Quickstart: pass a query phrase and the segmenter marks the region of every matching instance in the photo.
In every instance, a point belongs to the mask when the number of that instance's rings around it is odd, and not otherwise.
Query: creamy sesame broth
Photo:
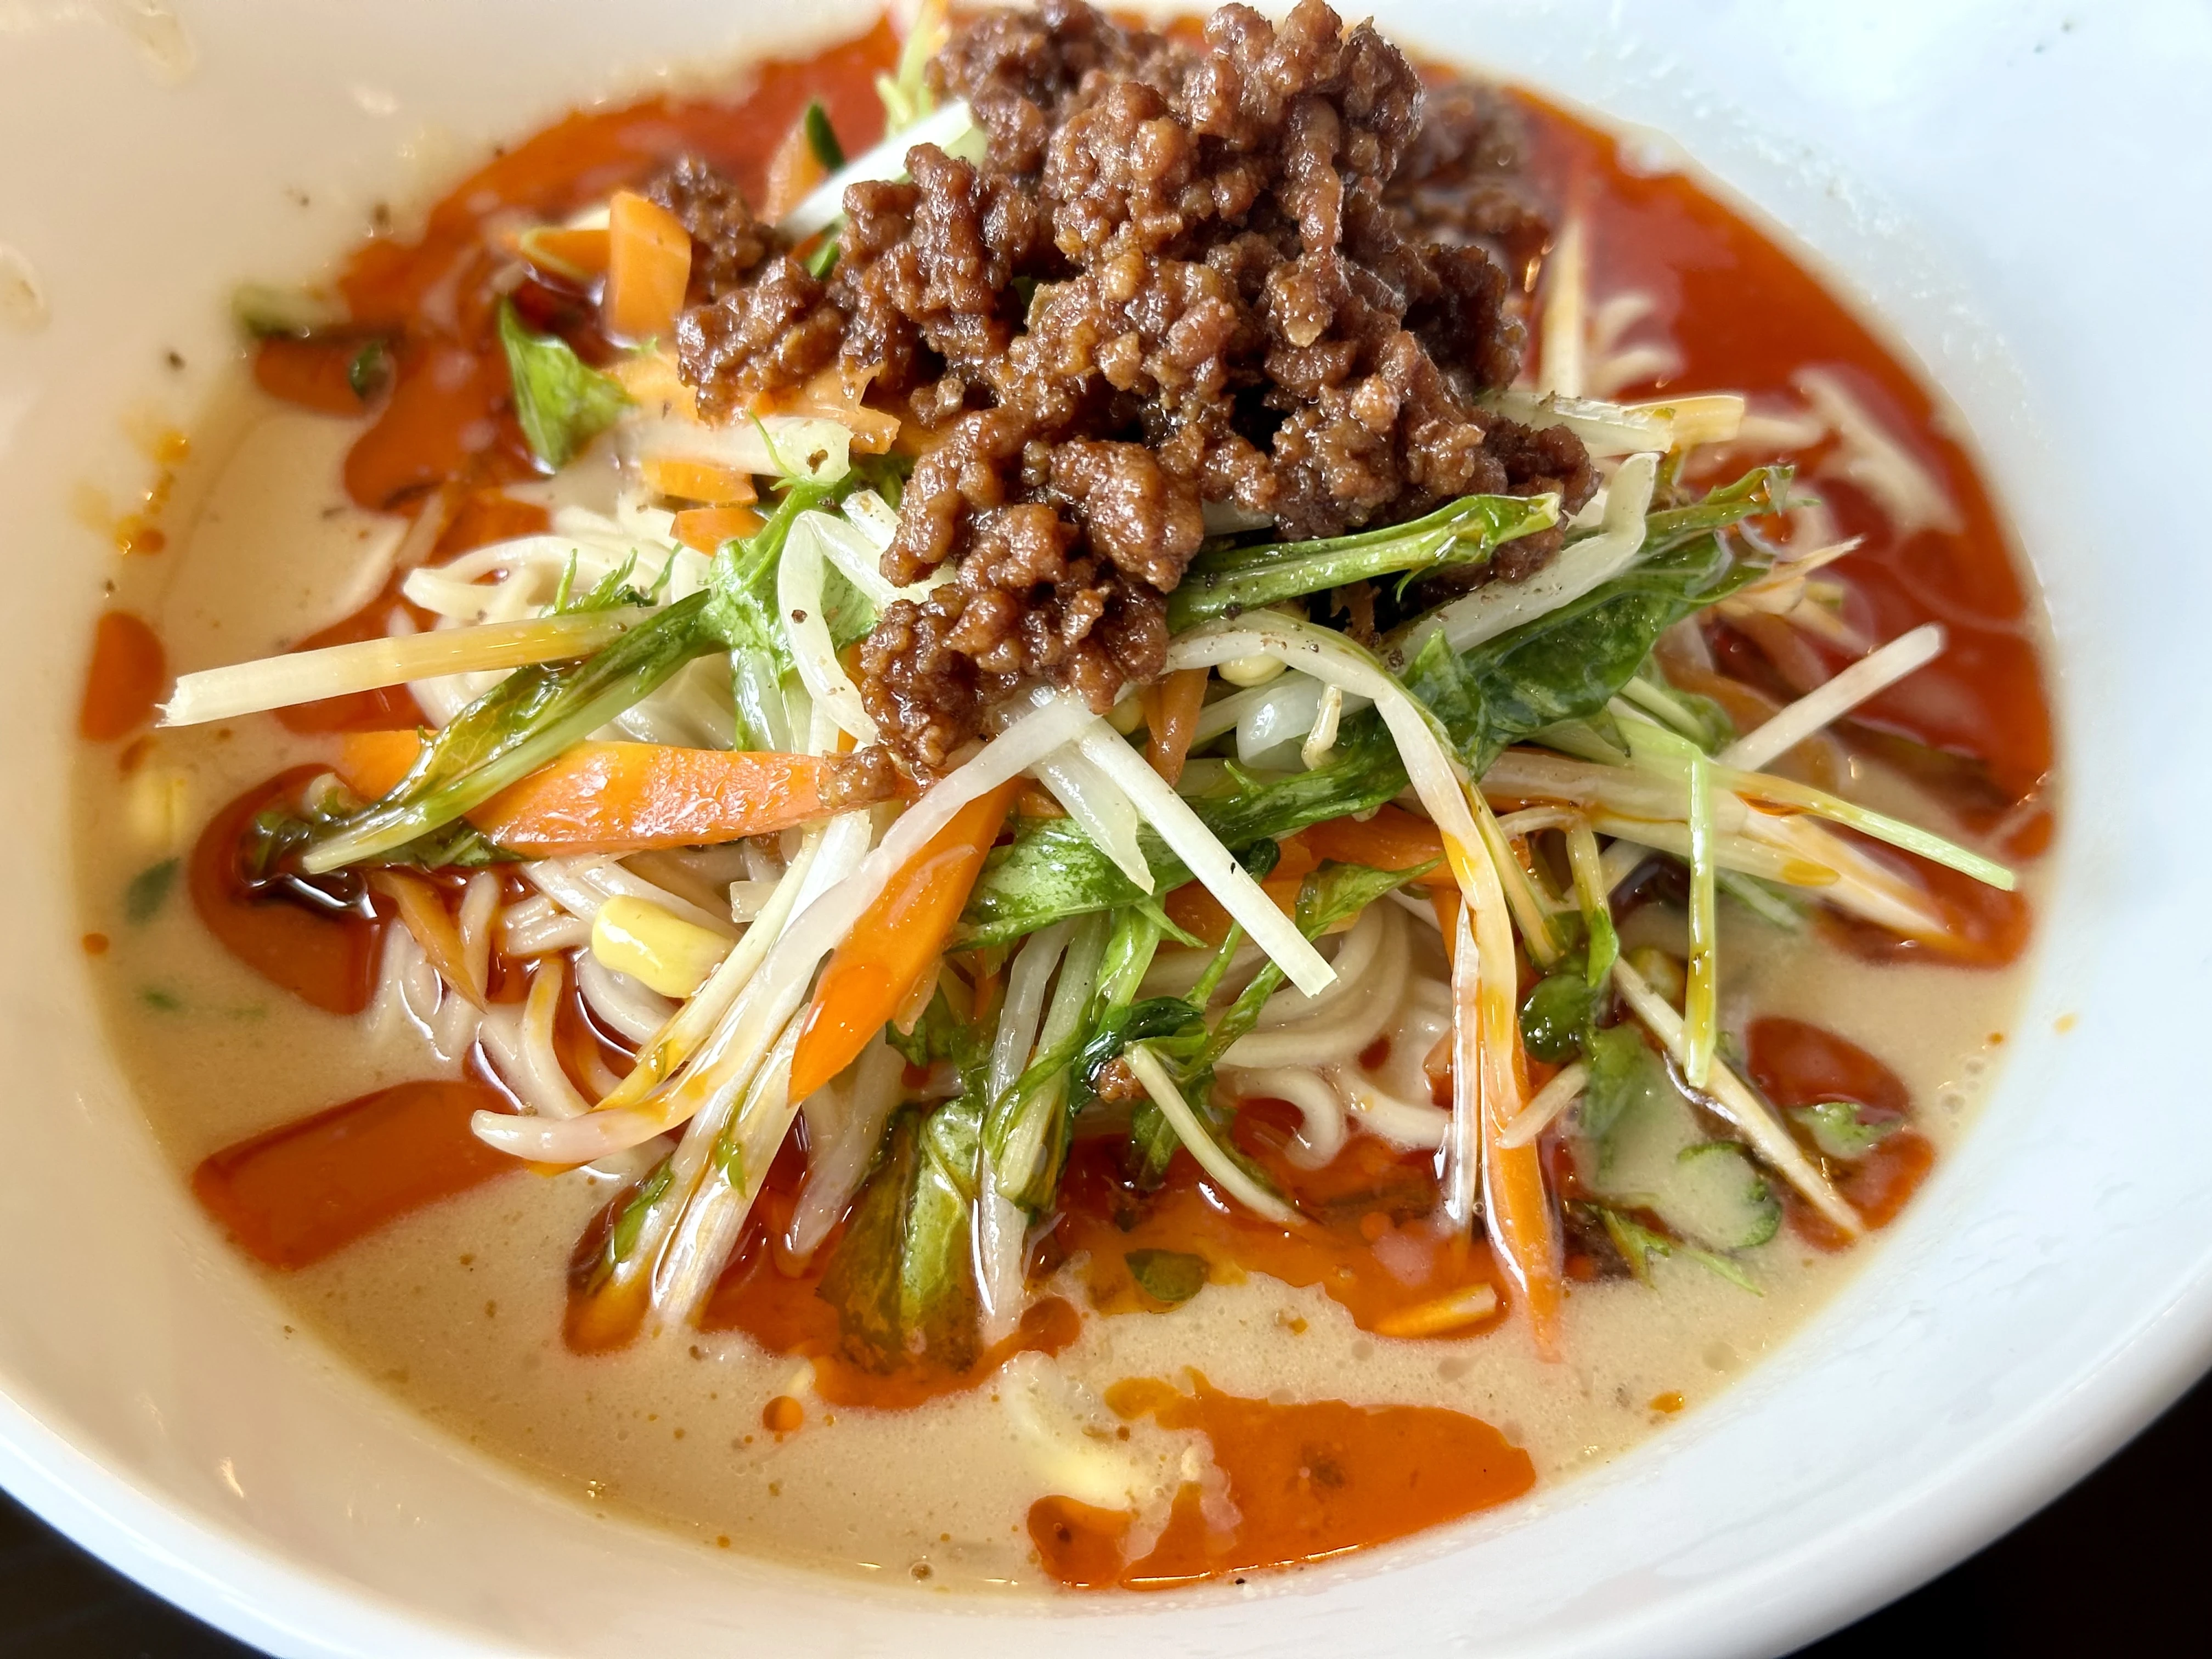
[[[753,1555],[955,1589],[1158,1589],[1306,1563],[1446,1524],[1613,1455],[1702,1405],[1832,1294],[1970,1125],[2010,1030],[2052,807],[2034,614],[1971,460],[1909,372],[1792,258],[1686,177],[1625,167],[1611,139],[1530,97],[1425,69],[1311,3],[1273,28],[1237,9],[1153,36],[1068,5],[895,27],[702,94],[570,117],[490,161],[405,232],[374,236],[319,289],[241,291],[251,371],[163,450],[158,498],[125,526],[86,690],[76,812],[87,956],[122,1060],[179,1175],[265,1279],[284,1320],[459,1436],[599,1506]]]

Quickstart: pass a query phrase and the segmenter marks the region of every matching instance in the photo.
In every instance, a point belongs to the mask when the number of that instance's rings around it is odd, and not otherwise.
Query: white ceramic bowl
[[[2198,843],[2212,763],[2205,638],[2212,556],[2203,502],[2212,326],[2203,297],[2212,159],[2194,119],[2212,74],[2212,16],[2197,6],[1794,1],[1384,4],[1385,29],[1673,136],[1698,162],[1794,233],[1893,327],[1972,428],[2050,599],[2069,812],[2030,1008],[1987,1114],[1843,1297],[1729,1395],[1613,1467],[1407,1550],[1244,1593],[994,1610],[805,1578],[725,1559],[572,1508],[431,1430],[282,1326],[279,1309],[211,1232],[155,1152],[101,1046],[76,945],[62,810],[70,716],[108,551],[70,514],[73,487],[139,477],[118,417],[149,405],[185,414],[228,345],[222,298],[240,275],[303,275],[350,240],[371,193],[413,194],[474,149],[672,62],[787,47],[857,26],[860,4],[386,0],[371,8],[198,0],[26,0],[0,13],[0,240],[28,257],[52,315],[40,332],[0,331],[0,517],[7,556],[0,656],[7,727],[1,819],[0,1097],[0,1481],[93,1550],[209,1620],[283,1655],[842,1653],[1127,1652],[1133,1641],[1189,1654],[1753,1655],[1778,1653],[1946,1566],[2080,1474],[2178,1393],[2212,1350],[2212,1123],[2202,1051],[2212,885]]]

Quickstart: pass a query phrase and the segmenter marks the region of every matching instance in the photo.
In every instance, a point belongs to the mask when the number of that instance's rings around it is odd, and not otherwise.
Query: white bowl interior
[[[14,593],[0,616],[0,684],[19,717],[4,742],[0,1043],[9,1071],[0,1226],[0,1481],[90,1547],[204,1616],[283,1655],[720,1652],[738,1632],[763,1651],[1009,1652],[1045,1638],[1068,1656],[1118,1651],[1134,1637],[1208,1655],[1398,1651],[1717,1656],[1777,1651],[1941,1568],[2078,1474],[2179,1389],[2212,1350],[2212,1237],[2202,1227],[2212,1133],[2195,1047],[2212,882],[2192,844],[2212,774],[2198,620],[2212,611],[2212,543],[2189,498],[2206,432],[2212,325],[2201,300],[2212,157],[2187,121],[2212,64],[2212,21],[2191,7],[1761,4],[1385,3],[1385,31],[1662,131],[1838,270],[1958,405],[2049,596],[2069,811],[2034,989],[1987,1115],[1840,1299],[1724,1398],[1611,1468],[1403,1553],[1225,1596],[993,1609],[794,1577],[585,1513],[435,1432],[297,1336],[161,1162],[102,1045],[77,947],[64,810],[74,704],[109,550],[70,508],[80,482],[123,493],[143,475],[119,417],[147,406],[185,416],[230,345],[222,299],[240,276],[301,276],[350,242],[374,195],[416,196],[488,142],[675,62],[791,46],[859,27],[865,5],[544,7],[507,0],[332,8],[206,0],[179,9],[197,62],[183,76],[159,5],[30,8],[0,26],[0,239],[28,257],[52,308],[42,332],[0,334],[0,486]]]

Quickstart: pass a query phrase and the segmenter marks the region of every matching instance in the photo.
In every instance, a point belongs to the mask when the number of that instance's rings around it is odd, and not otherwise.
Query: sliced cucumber
[[[1792,1109],[1790,1116],[1810,1133],[1820,1151],[1826,1157],[1841,1161],[1855,1161],[1865,1157],[1887,1135],[1903,1125],[1900,1120],[1864,1120],[1857,1105],[1847,1101],[1829,1099]]]
[[[1750,1249],[1771,1239],[1779,1226],[1781,1207],[1741,1146],[1708,1139],[1694,1110],[1657,1056],[1637,1039],[1632,1046],[1607,1040],[1603,1064],[1595,1061],[1581,1121],[1588,1135],[1577,1149],[1584,1184],[1601,1199],[1652,1212],[1674,1232],[1691,1243],[1721,1251]]]
[[[1676,1157],[1674,1170],[1650,1206],[1669,1226],[1687,1239],[1723,1252],[1750,1249],[1770,1241],[1780,1227],[1781,1206],[1741,1146],[1729,1142],[1705,1141],[1684,1148]]]

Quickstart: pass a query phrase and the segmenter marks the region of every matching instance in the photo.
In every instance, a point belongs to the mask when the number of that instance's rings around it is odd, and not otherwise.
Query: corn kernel
[[[125,790],[125,814],[137,844],[154,852],[180,852],[186,840],[191,781],[185,773],[173,767],[146,766],[133,775]]]
[[[1224,681],[1240,687],[1249,688],[1266,684],[1284,672],[1285,665],[1279,658],[1260,652],[1219,665],[1217,671]]]
[[[701,986],[731,948],[728,939],[677,916],[661,906],[631,896],[613,897],[601,907],[592,924],[591,945],[593,955],[606,969],[631,975],[662,995],[680,999],[689,996]]]
[[[1686,991],[1686,969],[1681,959],[1656,946],[1639,946],[1627,953],[1628,964],[1645,978],[1656,993],[1678,1009],[1682,1006]]]

